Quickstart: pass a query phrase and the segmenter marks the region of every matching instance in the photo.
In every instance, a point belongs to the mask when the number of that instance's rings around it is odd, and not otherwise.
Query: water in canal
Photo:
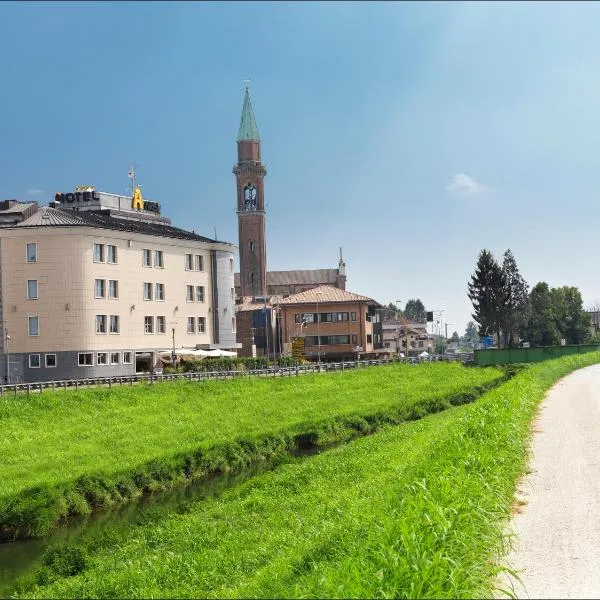
[[[276,461],[263,461],[235,473],[223,473],[190,483],[183,487],[170,491],[144,495],[138,499],[111,509],[94,511],[89,516],[72,519],[66,526],[58,528],[46,537],[14,541],[0,544],[0,598],[6,598],[16,579],[28,571],[36,567],[43,553],[48,546],[58,543],[76,543],[83,537],[99,533],[109,527],[120,526],[134,526],[141,523],[146,519],[180,511],[182,506],[201,500],[218,496],[226,490],[274,467],[285,462],[295,460],[292,456]],[[301,454],[313,454],[313,450]]]

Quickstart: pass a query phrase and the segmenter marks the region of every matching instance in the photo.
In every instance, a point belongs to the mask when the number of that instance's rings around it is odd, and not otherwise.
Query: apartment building
[[[310,359],[333,360],[348,358],[356,358],[356,354],[369,355],[382,347],[382,339],[378,311],[380,304],[370,298],[331,286],[325,285],[277,300],[274,306],[279,318],[280,333],[283,347],[289,347],[295,338],[304,337],[305,357]]]
[[[0,310],[2,325],[2,378],[9,383],[129,375],[152,370],[160,359],[177,348],[236,350],[236,326],[234,304],[234,244],[216,241],[172,226],[167,218],[160,216],[160,204],[143,202],[138,188],[131,198],[89,191],[85,200],[82,193],[56,195],[64,200],[42,208],[16,226],[0,228]]]

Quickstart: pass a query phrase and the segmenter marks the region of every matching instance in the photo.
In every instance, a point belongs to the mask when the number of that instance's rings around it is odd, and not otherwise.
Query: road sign
[[[295,359],[300,360],[305,357],[305,337],[298,337],[293,339],[292,344],[292,355]]]

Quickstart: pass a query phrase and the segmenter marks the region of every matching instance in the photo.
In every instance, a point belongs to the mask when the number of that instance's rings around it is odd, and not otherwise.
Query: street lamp
[[[405,329],[405,333],[406,353],[406,358],[408,358],[408,334],[407,329],[406,318],[404,323]],[[400,354],[400,327],[398,327],[397,334],[397,342],[398,354]],[[401,312],[401,309],[398,308],[398,304],[402,302],[401,300],[396,300],[395,302],[397,311]]]
[[[320,325],[319,302],[319,298],[322,294],[324,292],[320,291],[316,291],[317,301],[316,300],[317,312],[317,335],[318,357],[318,363],[320,367]]]
[[[9,379],[10,377],[9,363],[10,359],[9,350],[9,340],[11,339],[5,324],[4,323],[5,327],[4,326],[5,334],[5,340],[6,362],[6,377],[5,375],[6,384],[10,383]]]

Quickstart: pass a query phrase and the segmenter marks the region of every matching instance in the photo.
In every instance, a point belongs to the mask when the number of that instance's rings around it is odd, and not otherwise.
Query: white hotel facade
[[[169,355],[174,348],[236,350],[234,295],[234,244],[214,240],[172,226],[167,218],[160,216],[160,206],[154,202],[144,202],[137,190],[133,198],[89,190],[57,195],[57,202],[41,208],[18,224],[0,228],[0,312],[2,327],[2,354],[0,358],[0,372],[4,381],[10,383],[129,375],[152,370],[161,356]]]

